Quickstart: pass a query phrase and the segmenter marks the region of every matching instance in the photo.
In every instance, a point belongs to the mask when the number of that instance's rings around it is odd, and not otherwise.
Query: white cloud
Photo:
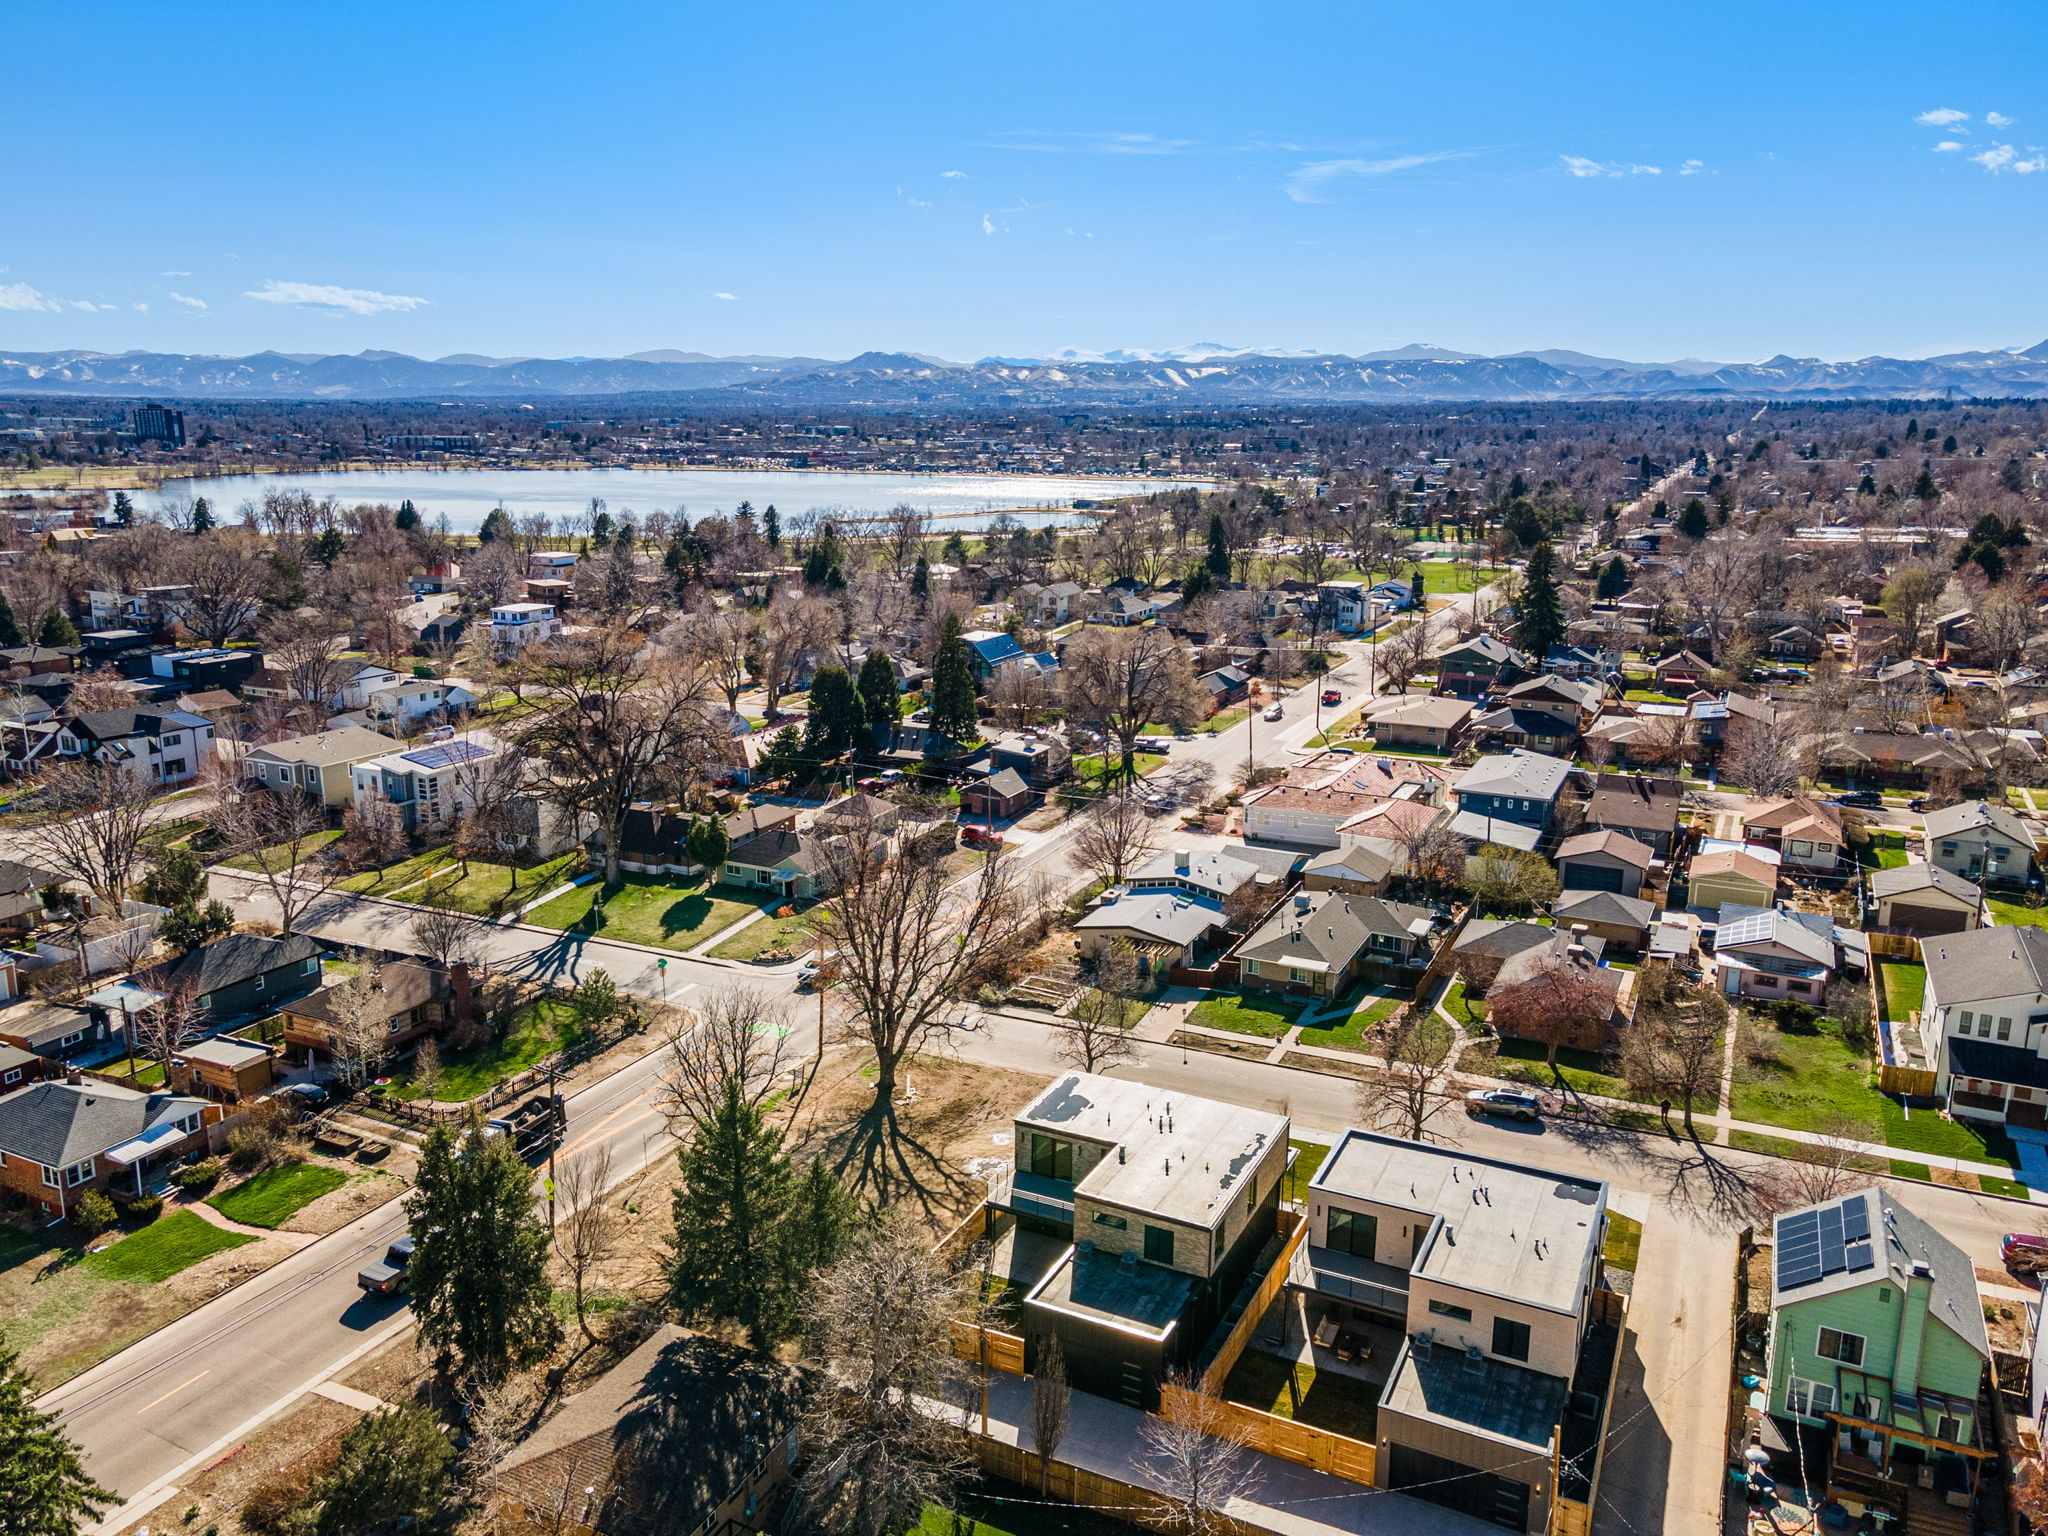
[[[984,213],[981,219],[981,231],[986,236],[993,236],[997,231],[991,215]]]
[[[365,315],[389,311],[409,311],[430,303],[422,298],[382,293],[378,291],[292,281],[266,280],[262,289],[248,291],[243,296],[265,302],[298,306],[334,313]]]
[[[151,306],[146,302],[137,302],[132,305],[133,309],[139,312],[147,313]]]
[[[168,296],[176,303],[194,309],[203,310],[209,307],[206,301],[201,299],[184,295],[173,290]]]
[[[1961,141],[1953,140],[1943,140],[1933,146],[1933,152],[1940,153],[1958,152],[1966,147]]]
[[[1573,177],[1589,178],[1615,174],[1602,164],[1587,157],[1563,155],[1560,157],[1564,170]]]
[[[1996,143],[1985,150],[1967,158],[1984,167],[1988,173],[1997,174],[2009,171],[2018,174],[2027,175],[2048,171],[2048,154],[2038,146],[2028,146],[2025,156],[2012,144]]]
[[[730,292],[720,291],[713,291],[710,296],[717,300],[726,301],[736,301],[736,295]]]
[[[1193,141],[1167,138],[1148,133],[1104,132],[1052,132],[1029,130],[1010,135],[1006,139],[982,147],[1032,152],[1128,155],[1170,155],[1193,147]]]
[[[1472,151],[1436,151],[1374,160],[1362,159],[1342,159],[1307,163],[1289,174],[1284,184],[1288,197],[1297,202],[1312,203],[1327,200],[1319,194],[1332,182],[1347,178],[1373,179],[1430,164],[1471,157]]]
[[[1690,159],[1683,161],[1677,173],[1681,176],[1689,176],[1704,173],[1706,168],[1703,161],[1698,159]]]
[[[163,277],[188,277],[194,275],[189,271],[184,271],[166,271],[159,274]]]
[[[968,174],[963,171],[955,170],[948,170],[941,173],[941,179],[970,179]]]
[[[1997,112],[1986,112],[1983,117],[1986,124],[1995,128],[2003,128],[2011,126],[2014,120],[2010,117]]]
[[[1951,108],[1944,107],[1923,112],[1917,115],[1915,122],[1928,126],[1945,127],[1968,120],[1970,114]]]
[[[1563,172],[1575,178],[1616,178],[1641,175],[1663,175],[1662,167],[1648,164],[1622,162],[1612,163],[1602,162],[1583,156],[1559,155]],[[1703,166],[1701,161],[1687,161],[1679,174],[1693,174]]]

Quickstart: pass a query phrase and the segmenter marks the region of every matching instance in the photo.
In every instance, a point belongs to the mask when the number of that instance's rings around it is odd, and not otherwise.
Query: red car
[[[2048,1262],[2048,1236],[2006,1233],[2001,1242],[2001,1260],[2008,1269],[2014,1269],[2019,1262],[2026,1262],[2032,1267]]]
[[[1327,688],[1322,691],[1321,698],[1321,703],[1326,706],[1341,704],[1341,691],[1335,688]]]
[[[970,825],[962,828],[960,835],[960,844],[972,848],[998,849],[1003,845],[1003,834],[978,826]]]

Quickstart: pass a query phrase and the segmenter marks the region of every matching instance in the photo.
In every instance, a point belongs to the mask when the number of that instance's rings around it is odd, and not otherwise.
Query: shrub
[[[207,1158],[188,1165],[176,1171],[172,1176],[172,1182],[182,1190],[197,1191],[209,1188],[218,1181],[222,1174],[224,1165],[220,1158]]]
[[[126,1197],[120,1201],[120,1208],[125,1219],[136,1225],[142,1225],[154,1220],[162,1213],[164,1201],[160,1194],[148,1193]]]
[[[89,1237],[95,1237],[113,1227],[118,1219],[118,1214],[111,1200],[98,1190],[88,1191],[73,1210],[71,1218],[74,1224]]]
[[[254,1487],[245,1500],[240,1512],[241,1522],[246,1529],[268,1536],[276,1536],[283,1531],[287,1520],[305,1499],[310,1482],[303,1471],[287,1471]]]

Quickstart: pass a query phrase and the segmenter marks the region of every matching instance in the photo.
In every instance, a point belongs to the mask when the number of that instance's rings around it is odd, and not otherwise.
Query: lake
[[[562,470],[440,470],[409,467],[391,470],[242,475],[168,481],[162,489],[131,492],[139,509],[157,509],[204,495],[218,520],[231,521],[271,489],[302,490],[348,504],[410,501],[428,522],[444,514],[454,532],[475,532],[491,509],[503,505],[514,518],[541,512],[557,518],[587,512],[592,498],[602,498],[611,514],[685,511],[692,520],[750,502],[757,516],[770,504],[787,520],[816,509],[854,516],[885,513],[902,504],[945,518],[942,528],[972,530],[1000,513],[1026,507],[1071,507],[1072,503],[1207,483],[1131,477],[1048,477],[945,474],[595,468]],[[1020,520],[1034,525],[1079,522],[1080,513],[1061,511],[1024,514]]]

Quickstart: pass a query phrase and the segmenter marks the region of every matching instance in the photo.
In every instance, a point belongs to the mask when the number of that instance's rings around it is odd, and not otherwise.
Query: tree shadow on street
[[[1678,1119],[1650,1130],[1635,1130],[1594,1115],[1555,1115],[1546,1121],[1547,1132],[1585,1150],[1633,1165],[1651,1179],[1662,1179],[1665,1200],[1712,1225],[1734,1229],[1754,1223],[1759,1210],[1755,1176],[1727,1159],[1728,1149],[1717,1146],[1696,1131],[1688,1133]]]
[[[909,1129],[893,1103],[876,1102],[850,1127],[827,1140],[825,1154],[852,1193],[874,1208],[910,1202],[930,1218],[950,1225],[950,1215],[980,1198],[980,1183]]]

